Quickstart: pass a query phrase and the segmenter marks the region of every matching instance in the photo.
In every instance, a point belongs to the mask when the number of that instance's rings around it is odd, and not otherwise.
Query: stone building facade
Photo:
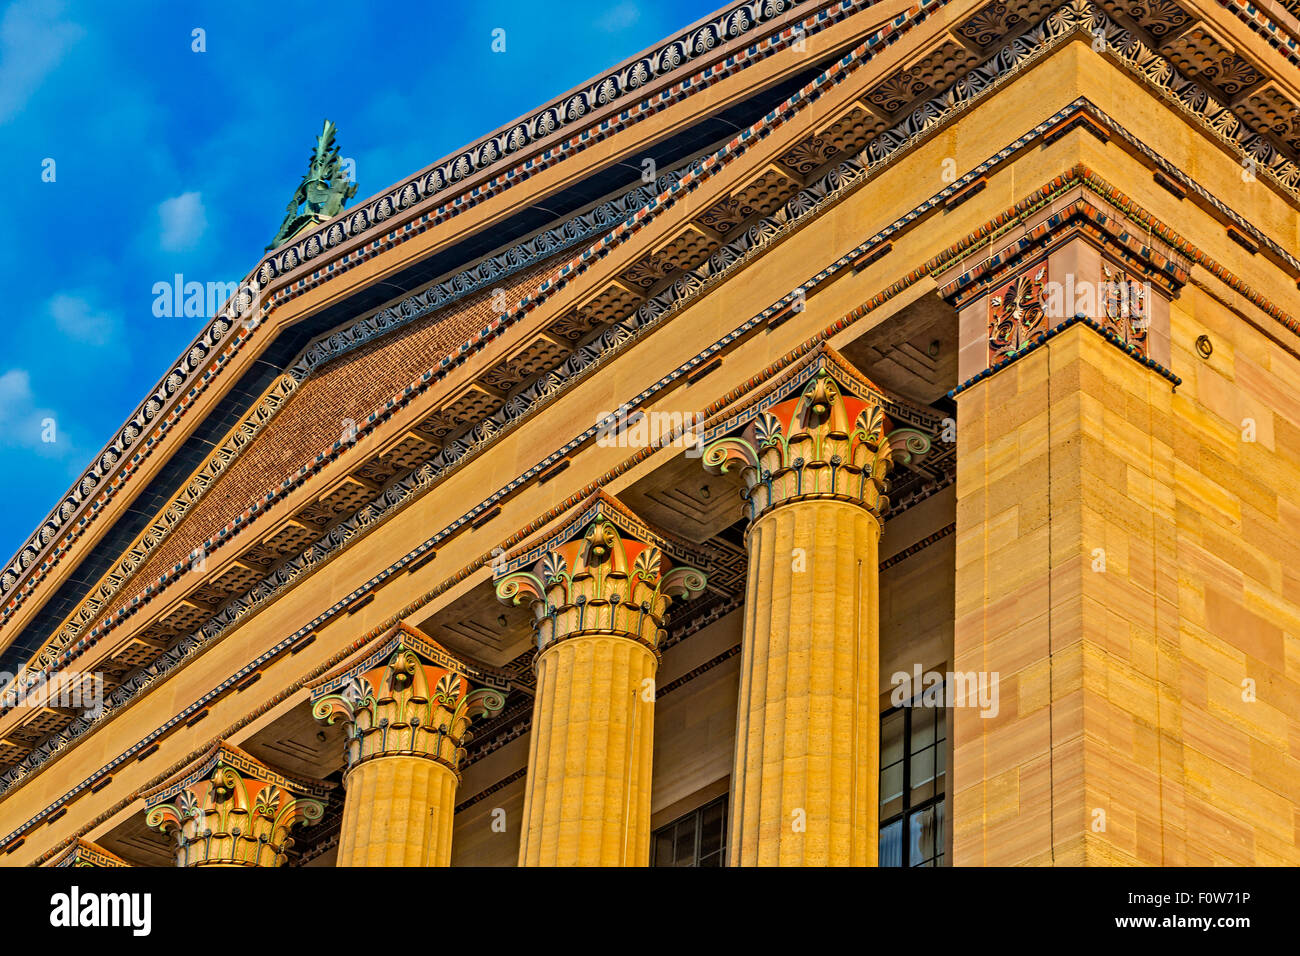
[[[421,172],[293,236],[264,257],[0,577],[0,669],[19,674],[0,708],[0,863],[7,865],[717,865],[1300,864],[1300,6],[1201,0],[751,0],[728,7]],[[103,688],[98,707],[47,692],[59,680]]]

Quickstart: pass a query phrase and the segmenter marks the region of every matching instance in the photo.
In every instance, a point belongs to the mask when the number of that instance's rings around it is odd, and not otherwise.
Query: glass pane
[[[676,828],[674,852],[676,866],[690,866],[694,864],[695,858],[695,815],[678,822]]]
[[[721,824],[725,817],[726,805],[725,801],[720,800],[704,808],[701,812],[701,817],[703,826],[706,831],[712,826]]]
[[[933,743],[934,737],[935,718],[937,711],[934,707],[913,707],[912,712],[912,721],[910,750],[914,753]]]
[[[945,810],[945,801],[941,800],[935,804],[935,845],[936,855],[941,866],[946,845],[945,820],[944,814]]]
[[[723,857],[721,852],[702,857],[699,863],[699,867],[719,868],[723,866]]]
[[[878,863],[879,867],[902,867],[902,819],[883,827],[880,833]]]
[[[900,710],[883,718],[881,722],[881,766],[886,766],[902,759],[904,755],[903,750],[904,712]]]
[[[914,805],[927,799],[934,795],[934,760],[936,751],[933,747],[915,754],[911,758],[910,774],[911,792],[909,799],[909,805]]]
[[[941,741],[946,739],[946,727],[947,709],[941,709],[936,711],[935,735],[936,741]]]
[[[909,818],[909,866],[920,866],[932,858],[935,852],[935,816],[933,807],[914,812]]]
[[[717,803],[705,809],[701,814],[701,824],[700,853],[701,857],[717,853],[721,850],[723,842],[724,820],[724,814],[725,804]],[[700,866],[706,865],[701,861]]]
[[[881,801],[881,814],[885,819],[903,809],[901,805],[903,786],[903,764],[899,762],[885,769],[881,775],[880,791]]]
[[[671,866],[673,862],[673,827],[669,826],[662,829],[655,834],[655,842],[653,854],[654,866]]]

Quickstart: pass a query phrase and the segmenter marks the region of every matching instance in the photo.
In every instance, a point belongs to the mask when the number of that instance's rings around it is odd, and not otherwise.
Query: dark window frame
[[[704,829],[703,825],[705,814],[717,807],[721,807],[721,841],[717,850],[707,856],[717,858],[717,867],[727,866],[727,849],[729,814],[729,794],[725,794],[708,801],[691,811],[652,831],[651,836],[651,852],[650,867],[702,867],[701,852]],[[676,861],[677,829],[688,822],[694,829],[694,840],[689,863]],[[669,843],[674,849],[674,858],[670,861],[660,861],[658,850],[661,836],[671,831]]]
[[[900,823],[900,861],[908,861],[910,847],[910,822],[912,817],[929,810],[941,815],[943,831],[935,841],[935,854],[918,863],[900,862],[902,868],[951,865],[946,842],[951,823],[947,805],[949,774],[949,747],[952,722],[952,709],[945,707],[925,707],[915,703],[923,697],[923,690],[901,705],[891,707],[881,712],[878,759],[881,789],[879,796],[883,807],[883,778],[886,767],[883,762],[885,721],[899,712],[903,713],[902,754],[900,760],[902,767],[901,809],[879,820],[877,840],[889,826]],[[914,755],[923,751],[928,747],[934,750],[937,765],[939,754],[943,755],[943,787],[939,789],[938,773],[933,774],[936,792],[929,797],[912,804],[911,763]],[[936,733],[932,742],[916,751],[912,749],[914,712],[922,709],[936,711],[936,718],[942,715],[945,732],[941,740]],[[941,699],[946,699],[946,680],[938,689]]]

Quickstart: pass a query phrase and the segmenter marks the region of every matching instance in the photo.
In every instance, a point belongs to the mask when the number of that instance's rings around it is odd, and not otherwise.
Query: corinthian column
[[[738,467],[746,485],[748,573],[729,842],[729,865],[875,865],[877,860],[878,782],[878,549],[890,457],[881,393],[827,348],[816,352],[721,426],[733,433],[706,446],[705,467],[716,473]]]
[[[421,633],[400,624],[361,660],[325,677],[312,688],[313,716],[330,724],[342,718],[347,729],[345,784],[346,792],[337,861],[337,866],[449,866],[452,826],[460,764],[472,719],[500,711],[506,699],[502,691],[491,688],[470,689],[473,671]]]
[[[177,835],[177,866],[281,866],[285,861],[285,851],[293,845],[291,830],[301,824],[312,824],[322,818],[330,786],[320,781],[300,781],[285,777],[239,749],[223,742],[213,747],[194,768],[145,795],[147,826]]]
[[[668,556],[694,557],[689,547],[652,532],[613,499],[598,493],[556,534],[508,559],[497,576],[499,597],[509,604],[531,603],[539,652],[536,662],[537,680],[519,862],[529,866],[648,866],[655,673],[664,617],[673,597],[690,596],[704,589],[704,574],[690,566],[675,566]]]

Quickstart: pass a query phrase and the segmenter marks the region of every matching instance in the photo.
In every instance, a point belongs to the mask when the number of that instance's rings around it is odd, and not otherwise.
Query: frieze
[[[430,486],[437,475],[428,464],[359,511],[354,521],[340,524],[299,559],[289,562],[242,599],[234,601],[198,632],[164,654],[157,662],[114,691],[108,701],[114,708],[133,698],[136,693],[256,608],[288,588],[303,573],[326,559],[362,528],[375,523],[400,505],[414,490]],[[86,730],[84,719],[79,719],[28,755],[21,764],[0,776],[0,793],[41,763],[53,752]],[[511,490],[517,483],[529,479],[581,444],[581,436],[502,491]],[[847,162],[826,174],[825,182],[839,174],[839,189],[848,188],[861,178],[846,174]],[[554,373],[537,385],[548,397],[560,388],[559,373]],[[470,446],[450,448],[438,457],[453,464],[470,451]],[[1038,133],[1052,126],[1056,121],[1081,107],[1071,107],[1035,128]],[[964,177],[939,195],[950,195],[967,185],[970,177]],[[588,355],[586,361],[578,361],[577,373],[592,366],[598,355]],[[757,234],[768,236],[768,243],[781,232],[777,227]],[[992,157],[987,165],[1015,151],[1009,147]],[[915,211],[890,228],[899,228],[916,217]],[[471,519],[481,508],[464,517],[454,528]],[[615,334],[615,346],[622,344],[623,337]],[[481,441],[489,440],[495,432],[490,431]],[[736,256],[731,263],[742,261],[743,256]],[[815,283],[815,279],[804,285],[805,289]],[[677,290],[669,289],[662,296]]]
[[[336,528],[298,561],[292,562],[260,585],[243,600],[236,601],[226,608],[220,620],[212,620],[199,632],[168,652],[155,664],[115,691],[112,703],[118,705],[130,699],[142,688],[224,630],[254,608],[284,590],[305,570],[325,559],[326,555],[337,550],[360,528],[378,521],[382,515],[399,506],[410,489],[404,488],[394,495],[394,487],[358,513],[355,523],[346,523]],[[25,775],[28,767],[37,765],[49,756],[44,744],[19,765],[0,777],[0,788],[12,785],[12,774]],[[823,183],[839,174],[841,190],[854,182],[850,163],[845,163],[825,175]],[[64,743],[86,730],[77,721],[57,735]],[[421,469],[414,475],[416,487],[427,486],[435,477],[430,470]],[[755,234],[767,237],[769,242],[781,231],[778,227],[770,230],[750,230],[743,239]],[[551,383],[544,391],[552,395],[559,387],[556,372],[543,381]],[[471,449],[465,448],[450,448],[450,456],[453,463]],[[593,364],[597,357],[591,354],[586,362],[579,360],[579,372]],[[581,442],[575,440],[560,453],[566,453]],[[953,186],[964,188],[967,181],[965,177]],[[793,205],[807,213],[813,206]],[[626,340],[617,333],[615,346]],[[741,261],[744,256],[735,256],[729,264]],[[1008,150],[1003,150],[994,159],[1010,154]],[[676,286],[661,295],[681,290]],[[1039,130],[1046,129],[1050,122],[1040,125]],[[489,429],[484,441],[495,433]],[[526,480],[530,475],[524,475],[518,480]],[[666,306],[660,316],[668,311]]]
[[[761,252],[793,223],[811,214],[829,193],[843,188],[863,173],[859,168],[853,177],[837,175],[849,168],[847,162],[789,200],[785,207],[733,238],[704,264],[644,303],[631,318],[615,324],[596,340],[577,350],[565,364],[510,399],[503,407],[462,438],[452,442],[433,459],[434,468],[447,467],[496,436],[507,425],[517,421],[563,389],[566,380],[591,367],[607,353],[631,340],[643,326],[657,322],[738,264]],[[651,203],[643,207],[651,216],[671,206],[682,189],[695,187],[707,168],[716,169],[741,153],[764,126],[774,127],[783,123],[790,114],[811,102],[806,91],[828,83],[839,83],[847,74],[839,64],[789,99],[787,107],[760,121],[720,150],[711,160],[697,160]],[[43,668],[52,668],[67,660],[71,636],[57,644],[49,642],[35,661]],[[124,607],[102,625],[93,629],[73,650],[78,653],[109,630],[133,607]],[[870,59],[880,38],[897,31],[888,24],[859,45],[857,66]],[[333,551],[341,525],[327,533],[313,548]],[[348,538],[370,512],[364,507],[343,531]],[[514,314],[515,321],[525,315],[544,294],[533,300],[524,300]],[[626,239],[647,220],[644,214],[638,223],[624,222],[621,238]],[[436,370],[432,370],[405,392],[426,387]],[[275,495],[251,509],[255,513],[264,513]],[[250,515],[247,511],[228,526],[239,528]],[[557,290],[564,285],[548,279],[541,288]],[[579,271],[586,268],[588,253],[574,261]],[[192,649],[191,641],[183,640],[173,651]],[[923,21],[929,14],[924,9],[916,13],[915,24]],[[373,414],[361,431],[368,431],[379,416]],[[238,598],[225,608],[246,609]],[[430,482],[437,472],[422,472]],[[311,548],[303,558],[313,564]],[[573,267],[573,263],[560,269],[561,275]],[[287,478],[281,491],[293,484]],[[145,593],[159,590],[150,584]],[[932,8],[948,0],[936,0]],[[406,487],[398,495],[405,498]],[[383,496],[391,498],[391,488]],[[136,677],[118,689],[129,686]]]
[[[1217,107],[1196,84],[1178,75],[1161,56],[1143,46],[1130,32],[1119,26],[1086,1],[1077,0],[1016,40],[962,79],[956,86],[915,109],[907,119],[873,142],[868,149],[869,167],[932,127],[962,99],[970,99],[1005,77],[1006,73],[1022,69],[1035,50],[1059,38],[1063,23],[1068,31],[1086,30],[1092,35],[1100,28],[1110,49],[1147,80],[1185,108],[1200,106],[1207,128],[1221,139],[1238,141],[1247,154],[1264,165],[1259,171],[1274,178],[1294,195],[1300,188],[1300,171],[1257,134],[1250,133],[1235,117],[1231,110]],[[388,330],[381,321],[359,339],[364,342]],[[411,309],[421,306],[404,301],[387,312]],[[652,311],[657,304],[652,299],[644,307]],[[0,576],[0,596],[6,592]],[[11,602],[7,615],[18,605]],[[316,362],[329,360],[327,353]],[[78,626],[86,624],[84,613]],[[727,255],[725,247],[717,255]],[[424,311],[438,307],[432,303]],[[804,196],[802,192],[792,202]]]
[[[52,859],[47,865],[53,868],[122,868],[132,866],[121,858],[95,843],[78,838],[71,841],[67,848]]]

